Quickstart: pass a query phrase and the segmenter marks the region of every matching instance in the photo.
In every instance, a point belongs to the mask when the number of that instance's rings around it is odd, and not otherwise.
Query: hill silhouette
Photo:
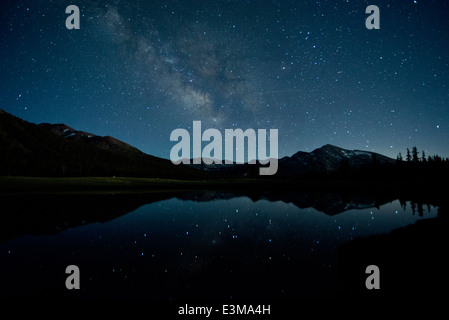
[[[0,109],[0,176],[81,177],[110,177],[114,176],[197,180],[202,179],[279,179],[290,180],[307,179],[360,180],[373,180],[380,181],[393,180],[424,181],[433,176],[442,178],[449,176],[449,160],[438,156],[418,157],[418,151],[415,146],[411,155],[408,150],[405,162],[400,154],[396,160],[374,152],[359,150],[349,150],[328,144],[309,152],[300,151],[292,155],[280,158],[278,172],[272,176],[259,177],[259,164],[205,164],[175,165],[169,160],[149,155],[126,143],[110,136],[102,136],[74,129],[64,124],[55,124],[43,123],[38,125],[23,120]]]
[[[117,176],[175,178],[180,179],[187,178],[192,179],[202,177],[201,172],[192,168],[172,165],[171,161],[146,154],[123,142],[111,137],[102,137],[75,130],[63,124],[55,125],[45,124],[37,125],[23,120],[0,109],[0,175],[21,176],[56,176],[60,177],[83,176]]]

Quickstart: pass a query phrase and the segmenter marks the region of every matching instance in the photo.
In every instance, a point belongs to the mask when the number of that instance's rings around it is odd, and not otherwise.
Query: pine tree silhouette
[[[418,155],[419,153],[416,146],[415,145],[412,149],[412,160],[415,164],[416,163],[419,161],[419,155]]]
[[[407,148],[406,159],[407,162],[410,162],[412,158],[411,157],[410,151],[409,148]]]

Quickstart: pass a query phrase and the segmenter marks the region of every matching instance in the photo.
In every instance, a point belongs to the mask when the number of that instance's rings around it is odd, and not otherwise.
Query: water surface
[[[51,196],[47,197],[18,196],[11,199],[2,216],[14,215],[3,224],[3,241],[0,245],[1,273],[2,277],[1,296],[34,296],[95,298],[206,299],[255,299],[321,297],[333,297],[339,295],[338,247],[354,239],[388,232],[426,218],[436,217],[438,208],[431,206],[417,207],[414,203],[388,199],[381,204],[363,198],[343,200],[326,196],[327,206],[323,207],[323,198],[314,205],[307,207],[291,201],[259,198],[255,201],[247,196],[222,193],[212,196],[208,192],[142,201],[138,199],[114,202],[118,195],[100,196],[78,196],[71,202],[72,197]],[[65,287],[65,267],[72,264],[78,265],[81,275],[81,290],[68,291]],[[27,205],[18,210],[12,203],[20,203],[19,199],[27,203],[34,199],[35,206]],[[119,203],[131,204],[118,209]]]

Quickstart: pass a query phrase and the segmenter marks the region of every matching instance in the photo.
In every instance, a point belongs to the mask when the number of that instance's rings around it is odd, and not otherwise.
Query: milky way
[[[279,129],[279,156],[291,155],[299,150],[310,151],[328,143],[349,149],[359,149],[380,152],[392,157],[414,146],[430,155],[449,156],[449,61],[449,4],[445,1],[223,1],[75,1],[69,4],[58,1],[9,1],[0,5],[0,108],[31,122],[65,123],[74,128],[100,135],[112,135],[150,154],[168,158],[171,149],[170,132],[177,128],[191,129],[193,120],[200,120],[205,128]],[[70,4],[76,4],[81,10],[80,30],[67,30],[65,8]],[[372,3],[380,8],[380,30],[369,30],[365,27],[366,7]]]

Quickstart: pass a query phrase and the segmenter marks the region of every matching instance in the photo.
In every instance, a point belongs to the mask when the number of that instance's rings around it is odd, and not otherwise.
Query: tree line
[[[406,158],[403,157],[401,152],[399,152],[396,160],[398,164],[399,163],[405,162],[410,163],[449,163],[449,158],[444,158],[438,155],[429,156],[431,155],[427,156],[424,150],[421,151],[421,155],[416,146],[413,146],[411,152],[409,148],[408,147],[407,149],[405,157]]]

